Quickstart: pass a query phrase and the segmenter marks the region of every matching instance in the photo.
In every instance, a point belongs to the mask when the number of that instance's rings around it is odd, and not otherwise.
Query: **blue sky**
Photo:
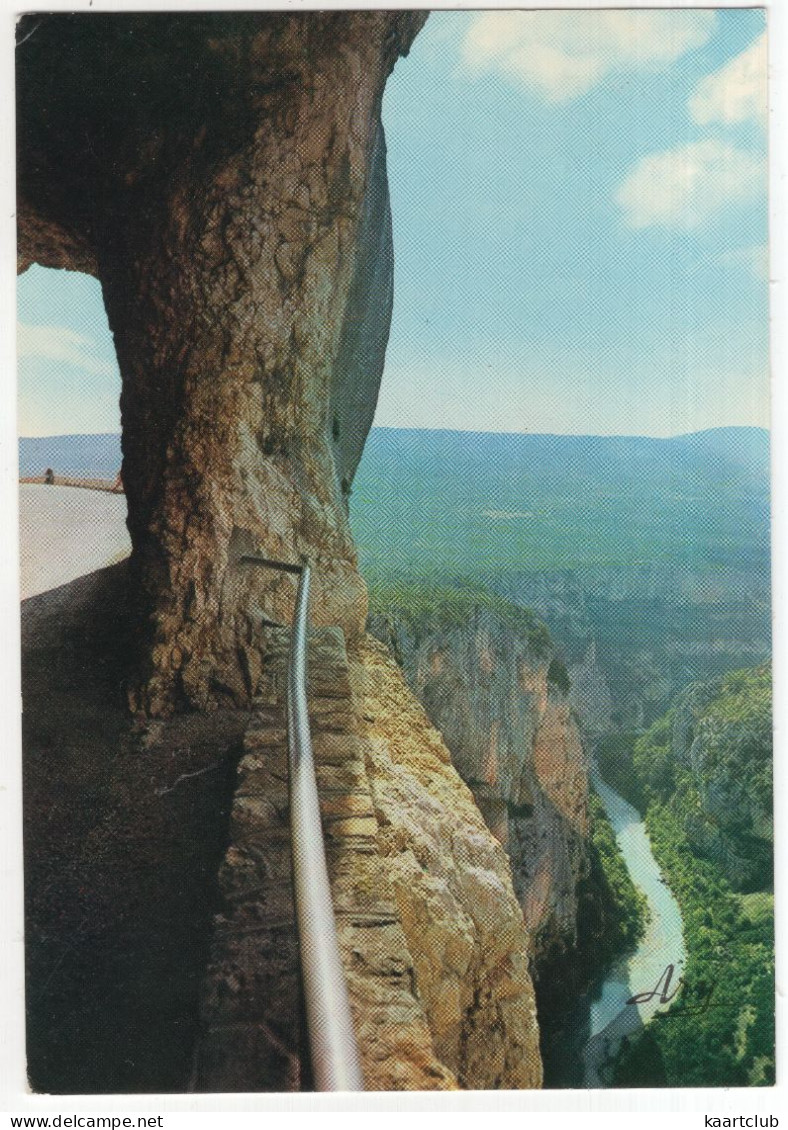
[[[377,424],[515,431],[665,435],[731,424],[768,424],[768,316],[764,16],[760,10],[725,10],[565,12],[435,12],[389,81],[384,101],[395,238],[395,308]],[[19,280],[21,434],[119,430],[119,381],[98,287],[92,279],[33,268]]]
[[[99,282],[92,277],[72,272],[50,270],[34,265],[18,279],[18,334],[17,338],[19,381],[18,410],[20,435],[120,432],[119,398],[121,385],[112,337],[108,326]]]

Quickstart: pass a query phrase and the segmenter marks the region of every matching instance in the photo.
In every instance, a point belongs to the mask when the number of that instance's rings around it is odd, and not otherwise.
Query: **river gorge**
[[[496,895],[496,911],[505,905],[509,926],[526,929],[539,1021],[518,1019],[529,1054],[505,1060],[501,1079],[533,1087],[538,1071],[520,1079],[517,1069],[538,1062],[535,1041],[541,1034],[544,1087],[595,1088],[616,1085],[616,1059],[676,992],[687,963],[683,917],[655,857],[642,816],[620,793],[630,794],[626,782],[610,787],[588,751],[597,741],[582,725],[584,700],[598,703],[597,678],[575,679],[578,669],[539,616],[499,596],[461,584],[449,591],[422,583],[397,583],[385,590],[372,581],[369,630],[386,644],[409,688],[448,748],[444,754],[465,782],[496,844],[496,883],[511,883],[514,896]],[[64,487],[21,485],[23,596],[41,593],[123,556],[128,544],[123,521],[124,497]],[[624,947],[607,925],[584,932],[583,903],[600,899],[599,874],[594,877],[592,839],[600,801],[630,879],[647,904],[646,930],[635,946]],[[458,924],[447,918],[432,950],[414,959],[423,984],[435,980],[426,997],[433,1039],[442,1040],[441,1062],[460,1068],[461,1085],[491,1085],[499,1076],[460,1066],[468,1061],[460,1016],[440,1017],[447,983],[465,983],[447,960]],[[436,905],[405,914],[415,954],[424,946],[423,923],[434,923]],[[388,809],[378,788],[381,825],[410,816],[404,794]],[[403,682],[396,709],[381,711],[387,727],[408,696]],[[415,746],[437,739],[419,731],[414,715]],[[637,1006],[626,1003],[637,994],[643,998]]]

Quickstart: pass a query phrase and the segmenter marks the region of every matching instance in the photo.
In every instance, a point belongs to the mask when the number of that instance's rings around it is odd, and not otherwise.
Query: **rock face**
[[[366,1090],[539,1087],[541,1066],[533,990],[528,971],[527,935],[509,878],[507,861],[452,766],[447,751],[383,647],[364,641],[356,658],[349,660],[340,631],[324,628],[310,642],[310,711],[322,814],[340,946],[357,1033]],[[291,893],[285,741],[281,700],[286,632],[271,647],[257,719],[247,733],[231,817],[230,844],[219,876],[224,906],[217,917],[202,1002],[202,1031],[196,1047],[193,1086],[200,1090],[293,1090],[309,1088],[309,1071],[298,994],[298,950]]]
[[[299,951],[292,888],[287,756],[284,699],[289,632],[281,630],[271,643],[263,692],[257,703],[256,720],[247,732],[231,816],[229,845],[219,876],[225,906],[217,917],[202,1002],[202,1031],[195,1054],[192,1088],[207,1091],[294,1091],[310,1089],[309,1057],[300,991]],[[385,863],[376,850],[377,825],[365,762],[365,744],[359,733],[360,700],[354,701],[343,635],[336,628],[313,633],[309,648],[311,728],[337,929],[360,1051],[366,1089],[446,1089],[457,1085],[452,1074],[436,1057],[423,1008],[414,989],[413,961],[405,940]]]
[[[372,617],[371,631],[391,644],[411,686],[449,748],[455,766],[469,786],[488,825],[509,854],[514,888],[537,952],[570,948],[576,941],[579,883],[588,870],[587,833],[588,767],[574,713],[568,701],[566,672],[554,659],[548,635],[528,613],[474,605],[472,598],[462,617],[451,623],[440,604],[415,614],[392,607],[390,614]]]
[[[506,855],[488,831],[470,792],[453,769],[448,750],[414,699],[400,671],[385,649],[370,641],[364,648],[363,664],[367,765],[378,827],[378,848],[385,861],[414,965],[416,982],[439,1058],[455,1072],[461,1087],[476,1089],[539,1087],[542,1076],[534,996],[528,969],[528,936],[512,888]]]
[[[700,854],[713,859],[735,890],[759,890],[771,884],[773,863],[772,722],[771,672],[769,665],[734,673],[714,682],[690,685],[677,700],[673,714],[671,751],[678,764],[689,772],[699,803],[685,818],[685,829],[690,842]]]
[[[125,710],[118,678],[127,641],[118,634],[116,613],[127,595],[125,563],[26,601],[23,606],[23,649],[28,1067],[33,1088],[52,1093],[296,1090],[311,1086],[301,1021],[298,957],[291,892],[283,690],[287,631],[271,631],[254,711],[192,712],[140,723]],[[485,825],[443,742],[383,647],[368,639],[349,657],[341,631],[325,627],[310,634],[309,702],[320,799],[340,944],[368,1089],[442,1089],[540,1086],[541,1066],[526,930],[513,892],[506,855]]]
[[[314,608],[319,623],[340,625],[352,641],[363,629],[367,604],[346,517],[346,497],[375,407],[391,308],[391,236],[380,106],[386,77],[427,16],[423,13],[369,11],[295,14],[241,13],[30,16],[18,24],[19,268],[35,263],[91,272],[101,281],[122,379],[123,478],[128,504],[139,630],[132,704],[154,715],[183,704],[203,708],[249,701],[254,686],[259,616],[280,620],[293,599],[291,580],[238,561],[245,551],[292,561],[307,553],[319,566]]]

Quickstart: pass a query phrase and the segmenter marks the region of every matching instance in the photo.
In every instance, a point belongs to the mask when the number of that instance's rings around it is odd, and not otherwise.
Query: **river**
[[[657,993],[649,1000],[635,1005],[626,1003],[633,996],[650,992],[664,979],[666,969],[673,965],[674,971],[669,993],[675,989],[686,959],[681,913],[677,902],[663,879],[653,854],[644,823],[638,811],[603,781],[595,770],[592,774],[592,783],[603,803],[631,878],[647,898],[650,916],[644,936],[633,953],[615,963],[601,984],[588,998],[589,1013],[586,1042],[582,1050],[583,1074],[582,1086],[593,1088],[607,1085],[609,1078],[606,1069],[617,1051],[623,1037],[634,1036],[662,1005]]]

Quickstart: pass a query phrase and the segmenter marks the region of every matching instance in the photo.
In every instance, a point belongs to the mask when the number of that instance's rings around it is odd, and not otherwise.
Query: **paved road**
[[[128,556],[131,546],[125,523],[126,513],[126,496],[103,492],[65,487],[28,484],[20,484],[20,527],[21,595],[22,599],[47,591]]]

